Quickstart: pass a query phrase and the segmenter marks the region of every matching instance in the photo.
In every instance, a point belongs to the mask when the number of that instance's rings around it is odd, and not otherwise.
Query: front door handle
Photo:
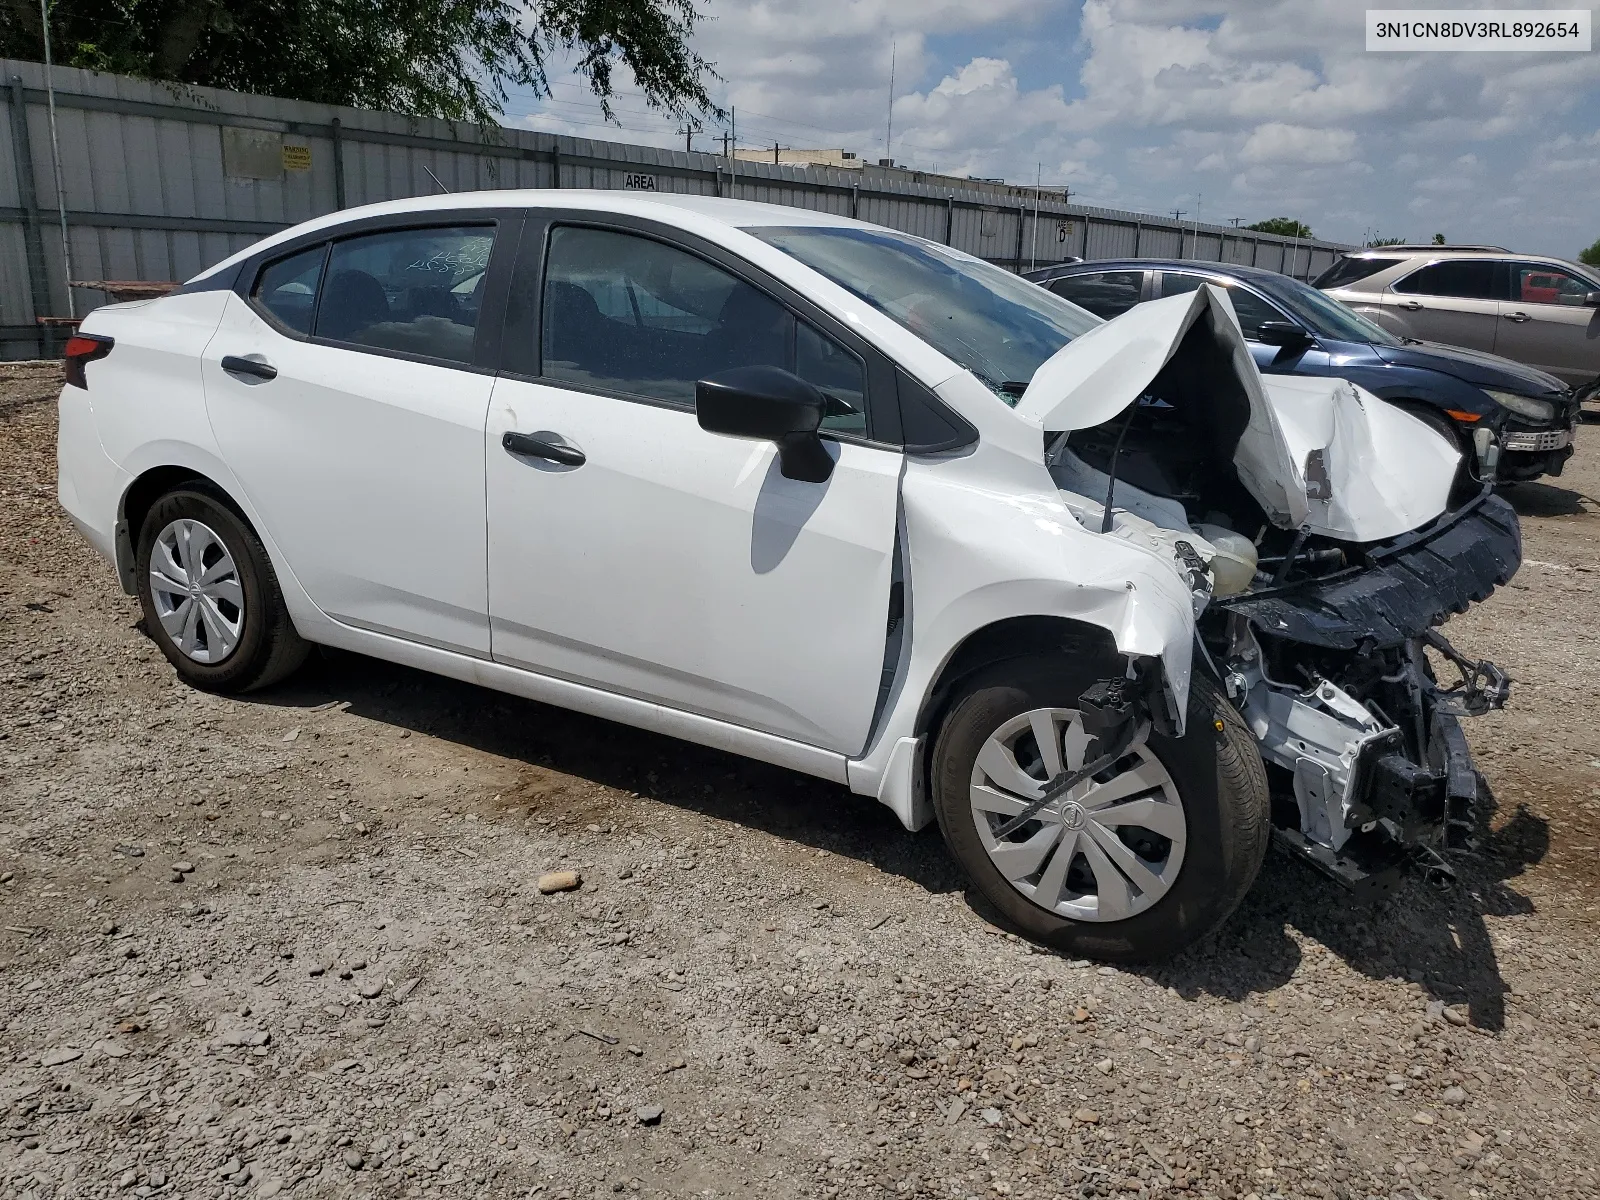
[[[232,374],[246,375],[265,381],[275,379],[278,374],[277,369],[269,363],[256,359],[229,355],[222,358],[220,364],[223,370]]]
[[[1515,312],[1502,314],[1505,319],[1519,323],[1530,321],[1531,317],[1524,312],[1518,311]]]
[[[578,447],[557,439],[557,435],[549,434],[539,435],[509,431],[502,436],[502,447],[509,452],[521,456],[539,458],[566,466],[577,467],[586,463],[586,456]]]
[[[1399,307],[1408,311],[1419,311],[1424,307],[1420,302],[1414,301],[1408,301],[1397,304]]]

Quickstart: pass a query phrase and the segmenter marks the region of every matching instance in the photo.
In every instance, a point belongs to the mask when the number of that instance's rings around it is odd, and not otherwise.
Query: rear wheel
[[[1270,834],[1265,770],[1250,732],[1226,700],[1203,678],[1192,680],[1186,736],[1172,739],[1156,734],[1012,833],[1000,833],[1006,823],[1041,794],[1049,777],[1081,767],[1088,738],[1077,713],[1077,698],[1098,674],[1066,658],[1000,663],[975,678],[955,700],[935,744],[932,776],[934,808],[946,840],[978,889],[1005,917],[1032,937],[1074,954],[1116,961],[1145,961],[1168,956],[1218,927],[1235,908],[1255,880]]]
[[[202,689],[223,692],[241,692],[267,686],[286,677],[303,663],[310,647],[294,630],[265,550],[249,524],[215,494],[193,487],[168,493],[153,504],[141,525],[136,560],[136,583],[148,631],[184,681]]]

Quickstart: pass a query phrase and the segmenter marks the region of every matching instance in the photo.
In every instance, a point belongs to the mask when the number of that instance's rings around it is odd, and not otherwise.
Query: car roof
[[[1112,270],[1177,270],[1228,275],[1244,280],[1256,281],[1264,284],[1289,278],[1280,273],[1253,266],[1205,260],[1163,259],[1140,258],[1136,259],[1092,259],[1081,262],[1049,267],[1027,273],[1027,277],[1034,279],[1055,279],[1070,273],[1074,275]]]
[[[1553,255],[1519,252],[1489,247],[1411,246],[1367,247],[1342,253],[1341,259],[1357,259],[1390,258],[1408,260],[1428,259],[1489,260],[1494,261],[1512,259],[1572,268],[1577,264]]]

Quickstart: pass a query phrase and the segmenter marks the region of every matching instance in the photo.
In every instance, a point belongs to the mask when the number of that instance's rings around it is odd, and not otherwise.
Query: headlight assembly
[[[1529,419],[1542,422],[1552,420],[1555,411],[1554,405],[1547,401],[1515,393],[1488,389],[1484,389],[1486,395],[1503,407]]]

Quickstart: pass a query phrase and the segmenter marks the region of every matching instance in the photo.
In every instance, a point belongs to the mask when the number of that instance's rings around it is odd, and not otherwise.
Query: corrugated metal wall
[[[183,280],[268,233],[336,209],[407,196],[495,188],[625,188],[644,181],[659,190],[736,197],[849,215],[949,244],[1016,270],[1047,265],[1067,257],[1192,257],[1247,262],[1308,277],[1331,264],[1342,245],[1301,242],[1127,212],[1068,204],[1011,187],[896,170],[800,168],[509,129],[486,130],[446,122],[55,68],[53,76],[72,280]],[[68,296],[42,64],[0,60],[0,88],[8,113],[0,123],[0,358],[28,357],[58,348],[64,326],[41,326],[36,319],[67,317]],[[100,290],[74,287],[71,298],[78,316],[108,299]]]

